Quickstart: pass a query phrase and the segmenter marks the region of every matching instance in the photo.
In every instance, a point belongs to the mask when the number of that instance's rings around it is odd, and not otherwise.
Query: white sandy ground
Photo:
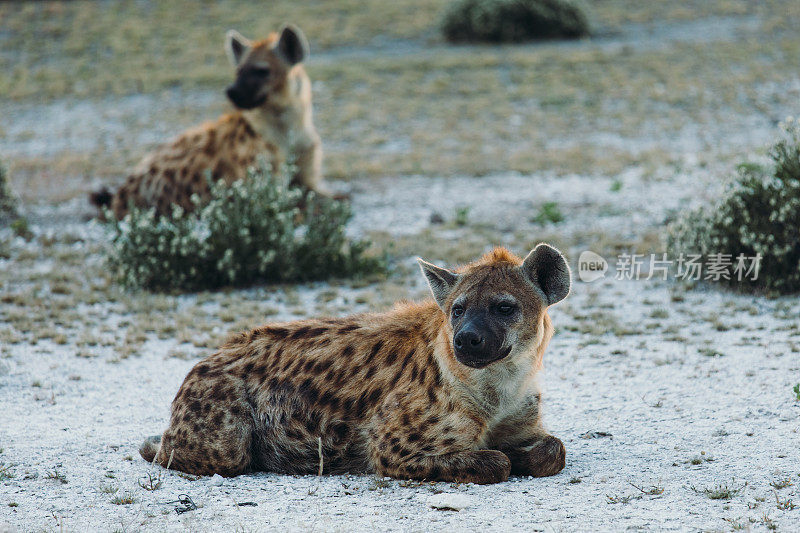
[[[45,342],[10,345],[11,357],[0,360],[1,462],[13,464],[13,478],[0,482],[0,521],[7,530],[236,531],[421,531],[429,529],[515,531],[730,530],[736,524],[762,531],[770,524],[785,532],[800,530],[800,406],[790,388],[800,380],[800,302],[795,298],[767,299],[704,288],[687,291],[670,281],[617,281],[611,278],[589,284],[576,281],[570,299],[551,310],[557,333],[546,356],[542,380],[547,427],[565,442],[568,452],[566,469],[556,477],[541,479],[514,478],[499,485],[412,484],[368,476],[302,477],[256,474],[220,481],[209,477],[191,481],[143,463],[136,450],[143,437],[162,432],[168,419],[170,402],[187,371],[195,362],[166,356],[179,342],[150,340],[140,356],[108,364],[114,348],[98,348],[99,359],[73,357],[74,348]],[[471,220],[493,224],[499,236],[543,200],[558,200],[568,219],[556,229],[565,236],[589,224],[629,229],[632,235],[661,222],[670,208],[687,202],[711,185],[715,171],[692,171],[671,181],[645,180],[633,170],[619,193],[608,192],[610,179],[577,176],[559,180],[538,176],[497,176],[485,178],[406,178],[395,194],[426,197],[426,183],[445,196],[434,195],[396,219],[384,197],[393,180],[355,182],[356,232],[375,229],[411,234],[408,224],[437,210],[450,217],[452,205],[472,205]],[[54,230],[75,207],[39,209],[37,231]],[[703,491],[721,484],[740,491],[729,500],[711,500]],[[187,494],[200,508],[179,515],[171,502]],[[138,484],[148,472],[162,476],[162,487],[147,492]],[[310,302],[327,285],[317,283],[300,287],[301,300]],[[290,316],[273,290],[249,289],[275,301],[279,319]],[[97,232],[73,214],[70,225],[97,239]],[[500,213],[482,208],[486,199],[510,205]],[[113,496],[133,495],[133,504],[114,505]],[[419,294],[422,279],[408,280],[409,294]],[[796,509],[777,509],[777,500],[799,504]],[[777,490],[770,483],[787,479],[793,484]],[[637,215],[608,209],[613,202]],[[582,439],[588,431],[611,434]],[[188,294],[181,305],[193,306],[194,297]],[[432,506],[462,508],[458,511],[437,510]],[[535,238],[536,228],[521,224]],[[57,471],[67,483],[50,478]],[[578,250],[568,250],[574,262]]]

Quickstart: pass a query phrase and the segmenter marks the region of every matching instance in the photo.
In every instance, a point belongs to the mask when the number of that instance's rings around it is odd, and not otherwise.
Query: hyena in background
[[[435,299],[417,304],[403,302],[387,313],[271,324],[238,335],[190,371],[173,402],[170,425],[161,437],[148,437],[139,450],[144,459],[192,474],[233,476],[254,471],[306,474],[318,472],[321,451],[325,473],[369,472],[401,478],[486,483],[504,482],[510,475],[550,476],[560,472],[566,463],[563,443],[543,428],[540,415],[540,392],[535,378],[554,330],[546,309],[566,297],[570,289],[570,271],[563,256],[553,247],[540,243],[523,261],[501,247],[455,272],[419,260]]]
[[[106,189],[93,193],[89,199],[99,207],[109,206],[117,219],[124,217],[131,203],[138,207],[155,207],[158,214],[170,214],[173,202],[190,212],[194,206],[190,198],[196,193],[203,199],[209,196],[207,172],[214,181],[224,179],[229,183],[246,177],[248,167],[252,166],[260,155],[266,155],[275,170],[292,156],[297,169],[294,181],[297,185],[328,195],[321,183],[321,142],[312,121],[311,83],[302,65],[308,54],[307,41],[299,28],[287,24],[279,33],[273,33],[263,40],[251,42],[232,30],[227,33],[226,51],[236,70],[236,81],[225,91],[236,110],[216,120],[187,131],[170,143],[157,149],[143,159],[114,195]]]

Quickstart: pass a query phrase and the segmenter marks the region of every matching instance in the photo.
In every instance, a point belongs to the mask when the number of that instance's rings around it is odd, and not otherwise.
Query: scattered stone
[[[587,432],[579,436],[579,438],[584,439],[591,439],[608,437],[612,437],[612,434],[606,432],[598,431],[587,431]]]
[[[445,493],[439,493],[428,498],[428,503],[432,508],[443,511],[459,511],[475,504],[472,497],[463,494]]]

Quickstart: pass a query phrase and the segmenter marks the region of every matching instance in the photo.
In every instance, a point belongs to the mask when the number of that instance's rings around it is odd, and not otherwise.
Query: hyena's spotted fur
[[[224,179],[229,183],[246,177],[248,168],[256,163],[259,157],[265,157],[275,170],[291,158],[297,167],[294,183],[327,195],[321,184],[321,142],[312,121],[311,84],[302,64],[309,50],[303,33],[295,26],[286,26],[278,33],[273,33],[263,40],[251,42],[234,31],[228,33],[226,46],[229,58],[237,70],[236,82],[227,89],[227,95],[237,110],[212,121],[187,131],[170,143],[157,149],[144,158],[115,193],[103,189],[90,195],[92,202],[99,207],[110,207],[116,219],[124,217],[131,205],[147,208],[155,207],[158,214],[171,214],[173,203],[190,212],[196,205],[190,200],[194,193],[205,199],[209,194],[208,174],[213,181]]]
[[[162,437],[147,438],[140,451],[145,460],[194,474],[233,476],[248,472],[316,473],[320,463],[318,447],[321,443],[324,473],[370,472],[404,478],[484,483],[504,481],[510,474],[546,476],[560,472],[566,459],[563,444],[542,428],[536,375],[553,330],[546,308],[569,292],[569,270],[560,252],[541,244],[523,261],[504,249],[497,249],[456,273],[421,262],[436,301],[401,304],[385,314],[367,314],[338,319],[319,319],[269,325],[238,335],[190,371],[172,404],[171,422]],[[461,342],[472,330],[485,332],[487,340],[470,351]],[[503,315],[489,316],[496,305]],[[516,306],[508,315],[509,300]]]

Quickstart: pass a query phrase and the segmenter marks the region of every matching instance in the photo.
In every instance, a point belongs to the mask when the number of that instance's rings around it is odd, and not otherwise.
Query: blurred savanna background
[[[611,270],[604,281],[574,284],[572,296],[552,310],[557,332],[544,374],[550,424],[569,449],[568,471],[548,481],[520,481],[516,491],[479,493],[493,508],[478,508],[473,520],[496,528],[517,511],[519,492],[546,490],[557,526],[570,530],[639,528],[788,529],[797,521],[797,399],[790,392],[798,380],[800,260],[800,125],[785,119],[800,112],[800,3],[795,0],[688,0],[684,1],[564,0],[78,1],[0,2],[0,404],[8,406],[9,433],[0,444],[0,493],[19,529],[90,523],[125,529],[183,527],[157,505],[168,497],[137,482],[146,466],[132,460],[140,437],[160,429],[175,390],[188,369],[232,333],[270,321],[385,309],[398,299],[427,296],[415,257],[454,267],[502,244],[522,255],[541,240],[555,244],[576,264],[580,252],[591,249],[608,259]],[[187,129],[232,109],[223,92],[234,76],[223,47],[228,28],[256,40],[290,22],[302,28],[311,46],[306,68],[313,85],[314,120],[324,148],[323,172],[330,187],[351,199],[327,211],[333,242],[285,244],[299,258],[313,245],[332,248],[309,276],[294,261],[292,275],[239,279],[237,283],[188,286],[169,275],[148,287],[136,262],[120,277],[119,266],[156,256],[173,275],[183,267],[157,243],[165,232],[193,231],[158,226],[144,242],[98,223],[86,198],[101,184],[115,188],[144,154]],[[686,252],[762,253],[767,259],[762,283],[747,285],[612,279],[616,255]],[[395,522],[420,516],[454,527],[459,515],[414,508],[403,491],[429,489],[369,480],[326,481],[313,490],[287,477],[284,491],[314,500],[317,515],[338,526],[368,528],[325,498],[372,503]],[[239,527],[220,496],[201,483],[170,475],[166,489],[200,495],[217,528]],[[264,505],[254,510],[270,527],[311,530],[303,504],[276,513]],[[550,15],[527,34],[517,6]],[[264,479],[244,478],[230,489],[248,500]],[[93,503],[77,510],[71,498],[78,487]],[[743,443],[752,434],[768,435],[759,449]],[[523,504],[539,510],[540,496]],[[231,239],[240,233],[232,218]]]
[[[680,164],[686,149],[681,140],[688,135],[711,146],[707,158],[732,157],[742,150],[738,129],[749,129],[748,118],[757,113],[777,122],[782,106],[797,96],[791,89],[800,52],[794,25],[800,8],[795,1],[722,0],[673,2],[602,0],[586,3],[592,40],[528,45],[448,45],[439,28],[448,1],[351,1],[277,2],[6,2],[1,5],[0,95],[5,113],[0,136],[23,194],[36,198],[80,193],[88,179],[114,182],[149,149],[194,124],[216,116],[229,107],[222,92],[233,76],[222,47],[225,29],[235,28],[250,38],[260,38],[289,20],[304,29],[313,51],[307,69],[314,83],[316,123],[325,144],[327,176],[345,180],[375,176],[483,174],[501,171],[616,174],[632,165],[655,167]],[[723,140],[716,132],[724,122],[734,134]]]

